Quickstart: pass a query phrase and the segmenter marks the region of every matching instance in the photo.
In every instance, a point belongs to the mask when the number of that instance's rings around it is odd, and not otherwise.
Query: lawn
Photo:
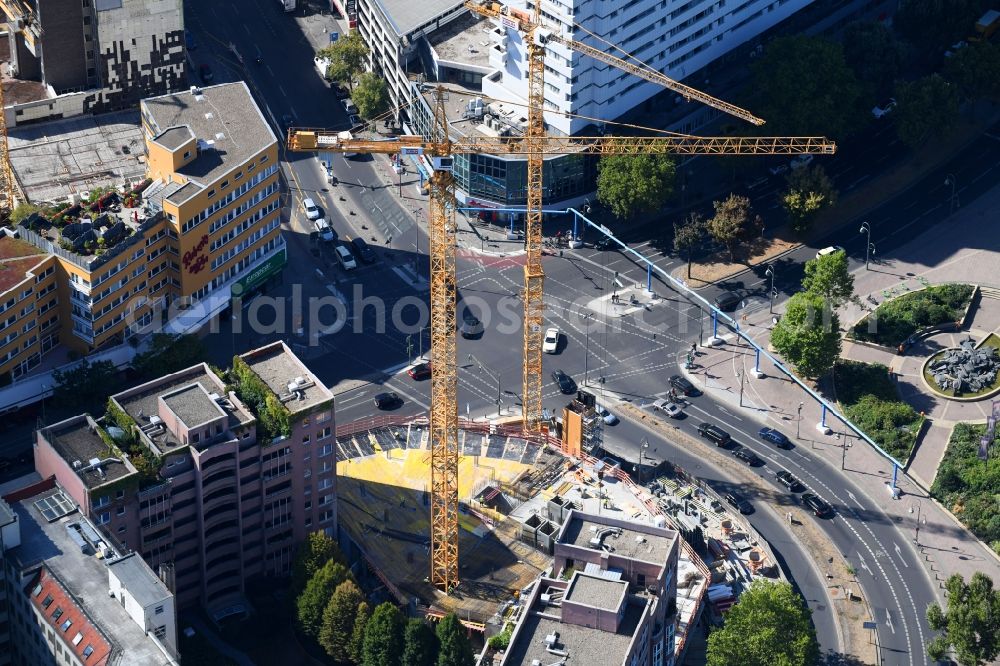
[[[931,491],[932,495],[948,509],[979,538],[1000,554],[1000,463],[996,449],[1000,439],[995,438],[990,451],[991,459],[984,461],[978,457],[979,442],[985,431],[985,425],[960,423],[954,429],[946,452],[939,466]]]
[[[925,328],[959,320],[970,301],[974,289],[973,285],[957,284],[946,284],[928,287],[884,302],[877,307],[874,313],[858,322],[851,331],[850,336],[857,340],[870,342],[894,348],[901,344],[918,331]],[[869,319],[874,315],[876,324],[875,331],[868,331]]]
[[[923,418],[908,404],[900,400],[894,381],[889,376],[887,367],[883,365],[841,360],[836,363],[833,369],[837,398],[846,416],[875,442],[899,461],[904,464],[911,454]]]

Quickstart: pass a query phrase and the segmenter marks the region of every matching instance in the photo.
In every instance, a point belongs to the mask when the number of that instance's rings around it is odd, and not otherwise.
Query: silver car
[[[681,406],[664,397],[663,399],[659,399],[652,403],[652,408],[657,411],[661,411],[671,418],[676,418],[682,414],[682,410]]]

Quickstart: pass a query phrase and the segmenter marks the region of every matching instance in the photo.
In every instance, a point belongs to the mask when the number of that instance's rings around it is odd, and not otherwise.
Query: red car
[[[429,378],[432,372],[431,362],[427,362],[418,364],[410,368],[407,373],[413,380],[421,380]]]

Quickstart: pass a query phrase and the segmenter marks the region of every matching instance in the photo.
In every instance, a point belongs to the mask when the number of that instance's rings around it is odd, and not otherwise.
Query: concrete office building
[[[135,107],[142,98],[182,89],[187,82],[182,0],[13,0],[0,3],[3,18],[6,22],[10,72],[15,79],[7,92],[5,113],[8,126],[49,119]]]
[[[110,402],[116,421],[136,439],[128,458],[111,437],[109,426],[82,415],[39,430],[35,450],[36,469],[42,477],[54,476],[81,510],[125,548],[136,550],[169,584],[181,607],[201,604],[217,617],[243,612],[245,581],[254,576],[287,576],[296,545],[312,531],[323,530],[336,537],[336,466],[333,396],[281,341],[244,354],[237,363],[235,392],[226,392],[226,384],[204,363],[113,395]],[[280,407],[248,406],[239,395],[270,395]],[[273,432],[273,409],[281,410],[288,422],[287,432]]]
[[[24,220],[14,233],[44,253],[28,268],[29,259],[0,264],[0,292],[12,291],[20,299],[33,279],[36,301],[50,291],[48,255],[53,255],[58,296],[37,302],[39,312],[55,300],[59,341],[82,354],[121,343],[131,334],[165,327],[168,332],[183,333],[205,323],[229,304],[233,288],[246,294],[280,272],[286,261],[286,246],[280,232],[277,139],[242,81],[145,99],[141,105],[148,183],[142,191],[142,208],[87,212],[76,206],[79,221],[62,226],[36,215]],[[25,373],[48,348],[54,331],[43,327],[51,316],[39,322],[38,349],[23,346],[12,356],[0,361],[0,373]],[[21,253],[22,244],[0,237],[0,262],[6,253]]]
[[[148,664],[154,666],[174,666],[178,665],[176,608],[173,595],[138,556],[115,549],[51,478],[6,495],[0,506],[0,522],[5,522],[2,543],[8,632],[0,634],[0,664],[43,664],[81,666],[100,664]]]
[[[680,538],[674,530],[608,517],[570,511],[561,528],[554,546],[553,577],[543,577],[535,584],[516,624],[501,666],[523,666],[567,662],[584,666],[672,666],[674,662],[675,604]]]

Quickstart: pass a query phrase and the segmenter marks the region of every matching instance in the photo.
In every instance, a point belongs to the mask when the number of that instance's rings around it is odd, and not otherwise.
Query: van
[[[357,114],[357,108],[351,99],[343,99],[343,105],[346,111],[349,115],[353,114]]]
[[[324,218],[319,218],[314,223],[314,229],[317,233],[320,240],[330,242],[336,239],[336,235],[328,223]]]
[[[731,440],[729,433],[713,424],[707,423],[701,423],[698,427],[698,432],[700,436],[713,442],[719,447],[725,447]]]
[[[830,246],[819,250],[816,254],[816,259],[820,259],[820,258],[840,252],[844,251],[844,248],[837,246]]]
[[[306,215],[308,220],[316,220],[321,217],[320,212],[314,201],[310,198],[307,197],[302,200],[302,207]]]
[[[357,264],[353,255],[344,245],[338,245],[335,250],[339,262],[344,270],[351,270],[356,268]]]

